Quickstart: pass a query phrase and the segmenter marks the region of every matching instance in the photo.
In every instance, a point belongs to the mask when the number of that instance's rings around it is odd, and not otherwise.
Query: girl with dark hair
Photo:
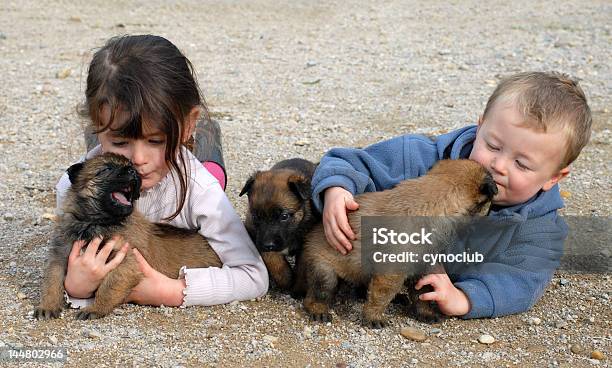
[[[197,229],[209,242],[224,264],[223,268],[181,269],[179,280],[171,279],[151,268],[140,254],[133,249],[145,278],[132,292],[127,300],[139,304],[177,306],[222,304],[237,300],[251,299],[266,294],[268,286],[268,276],[265,266],[234,209],[223,191],[225,184],[225,177],[218,124],[210,119],[206,105],[196,81],[192,64],[171,42],[162,37],[149,35],[114,37],[94,54],[88,72],[85,102],[79,112],[91,122],[85,132],[89,151],[83,159],[87,159],[105,152],[113,152],[123,155],[132,161],[142,180],[141,198],[135,202],[136,208],[152,222],[163,222],[182,228]],[[86,304],[105,276],[119,262],[107,263],[107,256],[120,239],[107,239],[100,252],[96,252],[102,239],[96,239],[86,246],[95,251],[81,252],[84,242],[75,242],[69,260],[65,286],[71,304],[78,307]],[[66,173],[57,185],[57,208],[61,208],[63,197],[70,184]],[[125,243],[115,257],[124,258],[129,248]],[[193,146],[195,157],[186,146]]]

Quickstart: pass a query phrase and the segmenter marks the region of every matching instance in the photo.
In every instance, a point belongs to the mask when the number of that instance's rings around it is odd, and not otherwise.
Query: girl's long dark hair
[[[201,118],[209,119],[208,110],[197,83],[193,66],[175,45],[163,37],[150,35],[112,37],[104,46],[95,53],[88,69],[85,104],[80,108],[80,115],[90,118],[95,134],[111,128],[122,136],[133,139],[143,139],[146,128],[156,128],[166,135],[165,160],[168,167],[178,173],[180,193],[177,193],[178,203],[176,211],[164,220],[170,220],[178,216],[184,205],[188,189],[187,166],[186,160],[180,148],[186,131],[186,118],[195,106],[201,106]],[[119,110],[128,111],[129,117],[120,127],[110,126]],[[105,104],[110,108],[110,121],[101,122],[101,109]]]

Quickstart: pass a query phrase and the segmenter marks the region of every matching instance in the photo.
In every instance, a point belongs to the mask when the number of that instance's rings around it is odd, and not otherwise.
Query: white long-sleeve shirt
[[[183,208],[177,217],[166,223],[181,228],[198,229],[199,233],[206,238],[223,263],[223,267],[195,268],[181,268],[180,277],[185,277],[186,287],[183,292],[184,296],[183,306],[224,304],[237,300],[247,300],[262,296],[267,293],[269,283],[267,269],[249,236],[238,215],[215,177],[209,173],[191,152],[183,148],[189,174],[188,192]],[[173,180],[172,171],[168,175],[152,188],[142,192],[135,204],[136,209],[152,222],[164,222],[163,219],[174,213],[177,207],[179,188],[177,179]],[[57,210],[60,214],[66,193],[71,184],[66,172],[59,181],[56,187]],[[76,299],[69,296],[69,301],[73,306],[78,307],[89,304],[90,300]],[[86,154],[85,159],[101,154],[101,147],[98,146]]]

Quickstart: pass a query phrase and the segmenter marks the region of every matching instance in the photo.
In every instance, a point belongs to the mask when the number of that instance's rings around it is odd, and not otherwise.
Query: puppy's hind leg
[[[363,324],[372,328],[382,328],[386,326],[387,322],[383,315],[385,310],[393,298],[398,294],[402,287],[406,276],[402,274],[374,274],[369,282],[367,300],[363,308]]]
[[[113,311],[115,307],[125,302],[131,291],[142,279],[143,275],[138,271],[138,266],[132,255],[128,256],[120,265],[108,274],[96,292],[94,303],[78,312],[76,318],[80,320],[84,320],[101,318],[107,315]]]
[[[327,263],[319,262],[310,269],[307,275],[308,288],[304,302],[305,309],[310,316],[312,320],[323,322],[331,322],[332,317],[329,311],[336,289],[338,282],[338,277],[333,267]]]

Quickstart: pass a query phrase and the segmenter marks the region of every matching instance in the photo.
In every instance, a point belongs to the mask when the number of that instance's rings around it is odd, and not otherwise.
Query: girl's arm
[[[199,186],[197,182],[193,184],[186,211],[186,220],[194,223],[187,226],[199,228],[199,232],[206,238],[219,257],[223,264],[222,268],[215,267],[190,269],[184,268],[180,271],[186,282],[184,305],[212,305],[228,303],[237,300],[247,300],[262,296],[267,293],[269,283],[267,269],[249,236],[240,218],[220,186],[215,181],[211,185]]]

